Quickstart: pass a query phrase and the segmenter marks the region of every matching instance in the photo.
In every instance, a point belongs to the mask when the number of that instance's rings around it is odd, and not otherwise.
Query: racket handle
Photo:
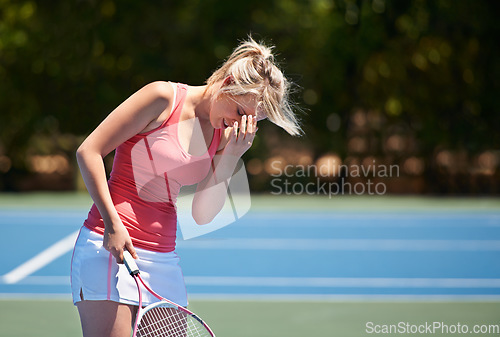
[[[139,269],[134,259],[131,255],[126,249],[123,253],[123,261],[130,275],[135,275],[139,274]]]

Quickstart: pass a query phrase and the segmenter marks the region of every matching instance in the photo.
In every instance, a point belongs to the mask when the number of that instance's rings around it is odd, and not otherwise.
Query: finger
[[[131,242],[127,242],[125,248],[132,256],[135,259],[139,258],[138,257],[138,256],[134,247],[133,248],[133,244]]]
[[[249,118],[248,125],[247,127],[248,131],[247,133],[255,134],[257,131],[257,117],[252,115],[250,115]]]
[[[256,134],[259,128],[258,127],[258,120],[256,116],[254,116],[252,120],[253,126],[253,136],[255,137]]]
[[[247,130],[247,134],[253,134],[254,130],[255,130],[254,125],[254,119],[252,115],[249,115],[248,117]]]
[[[255,133],[250,133],[246,136],[245,140],[248,141],[248,145],[251,145],[252,144],[255,137]]]
[[[233,135],[234,137],[232,138],[237,139],[238,133],[238,122],[236,122],[238,121],[234,122],[233,127]]]
[[[248,141],[249,146],[250,145],[255,137],[256,133],[255,134],[255,130],[252,122],[252,124],[249,124],[247,128],[247,132],[245,137],[245,141]]]
[[[243,115],[241,119],[241,126],[239,132],[239,136],[242,138],[244,138],[246,133],[247,120],[247,116],[245,115]]]
[[[123,249],[119,249],[121,250],[116,250],[115,257],[118,264],[123,264]]]

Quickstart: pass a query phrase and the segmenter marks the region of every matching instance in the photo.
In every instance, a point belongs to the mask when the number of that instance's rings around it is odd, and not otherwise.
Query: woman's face
[[[228,127],[233,127],[234,123],[238,121],[238,125],[241,125],[241,119],[243,115],[252,115],[252,119],[256,117],[258,121],[265,118],[264,114],[260,113],[257,113],[257,103],[255,95],[249,95],[235,96],[222,95],[215,99],[211,107],[210,116],[210,121],[213,127],[217,129],[225,129]]]

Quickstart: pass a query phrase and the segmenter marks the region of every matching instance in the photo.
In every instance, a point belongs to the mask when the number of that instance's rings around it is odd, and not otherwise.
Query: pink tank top
[[[180,145],[177,130],[179,119],[187,92],[187,86],[183,84],[176,84],[174,104],[168,118],[157,128],[148,132],[135,135],[116,148],[113,167],[108,184],[114,205],[123,223],[128,230],[134,246],[140,248],[160,252],[169,252],[175,250],[177,222],[176,202],[181,186],[196,184],[206,177],[210,169],[212,159],[220,143],[221,129],[215,129],[211,143],[205,153],[200,156],[189,155]],[[100,234],[104,234],[104,224],[101,216],[94,203],[83,225]]]

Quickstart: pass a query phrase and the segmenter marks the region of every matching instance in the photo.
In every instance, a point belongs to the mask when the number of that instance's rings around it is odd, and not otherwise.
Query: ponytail
[[[246,41],[242,42],[232,53],[223,65],[213,73],[211,77],[207,80],[207,89],[214,93],[216,96],[224,94],[234,96],[250,94],[256,95],[258,104],[257,109],[261,111],[268,117],[270,121],[282,128],[292,135],[300,135],[302,132],[289,99],[290,84],[284,76],[282,72],[275,64],[272,48],[256,42],[251,37]],[[222,85],[227,77],[231,77],[232,81],[226,85]]]

